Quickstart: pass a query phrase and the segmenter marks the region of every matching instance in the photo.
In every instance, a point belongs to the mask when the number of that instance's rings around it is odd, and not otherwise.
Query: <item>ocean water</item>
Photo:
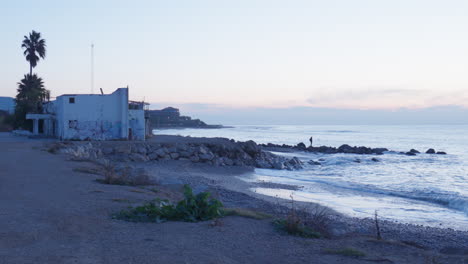
[[[321,160],[322,165],[306,165],[302,171],[283,171],[264,169],[257,169],[247,180],[259,180],[303,186],[300,190],[294,191],[279,189],[255,188],[255,192],[287,199],[292,195],[295,200],[315,202],[328,206],[347,215],[357,217],[372,217],[377,209],[380,218],[401,222],[464,230],[468,230],[468,125],[442,126],[279,126],[254,126],[250,125],[221,129],[154,130],[154,134],[167,134],[200,137],[224,137],[242,141],[253,140],[258,143],[295,144],[303,142],[307,145],[311,135],[314,139],[314,146],[324,145],[337,147],[343,144],[354,146],[385,147],[392,151],[379,156],[350,154],[317,154],[301,152],[276,154],[296,156],[305,162],[311,160]],[[437,151],[446,151],[448,155],[432,155],[423,153],[429,148],[433,148]],[[422,151],[416,156],[401,155],[400,151],[408,151],[412,148]],[[371,161],[376,156],[381,162]],[[362,163],[354,162],[358,157]]]

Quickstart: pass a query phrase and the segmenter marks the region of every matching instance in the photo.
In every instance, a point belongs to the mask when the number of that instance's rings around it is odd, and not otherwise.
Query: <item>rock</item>
[[[177,143],[176,148],[178,152],[187,151],[189,147],[187,144],[178,144]]]
[[[105,155],[109,155],[113,154],[114,150],[112,147],[105,147],[107,148],[102,148],[102,153]]]
[[[190,161],[195,162],[199,162],[200,160],[201,159],[197,156],[195,155],[190,157]]]
[[[375,162],[380,162],[380,160],[376,158],[372,158],[371,160]]]
[[[256,164],[255,164],[257,168],[272,168],[273,166],[271,164],[264,160],[256,160]]]
[[[117,153],[130,154],[131,152],[131,146],[126,144],[117,144],[115,147],[115,152]]]
[[[374,147],[373,152],[378,155],[383,155],[384,151],[385,152],[389,150],[386,148],[375,148]]]
[[[259,147],[254,141],[250,140],[248,141],[243,143],[242,145],[242,149],[248,154],[252,157],[258,156],[256,155],[261,152],[260,148]]]
[[[416,153],[410,152],[406,152],[405,155],[410,156],[416,156]]]
[[[167,153],[167,149],[163,147],[159,149],[154,152],[156,154],[160,157],[165,157],[165,156]]]
[[[157,160],[159,156],[157,155],[159,154],[157,154],[153,152],[154,153],[149,154],[148,157],[149,160]]]
[[[174,146],[172,146],[167,149],[167,150],[169,153],[173,153],[177,152],[177,148]]]
[[[306,149],[306,145],[305,144],[301,142],[302,143],[298,143],[296,146],[297,148],[302,149]]]
[[[353,148],[350,146],[346,144],[342,145],[338,148],[339,153],[340,152],[345,153],[351,153],[353,152]]]
[[[352,161],[356,163],[361,163],[361,160],[360,159],[356,159]]]
[[[188,151],[182,151],[179,153],[181,157],[186,158],[188,158],[192,156],[192,153]]]
[[[442,151],[438,151],[436,154],[442,155],[446,155],[447,153]]]
[[[279,161],[275,161],[273,164],[273,168],[279,170],[283,170],[285,168],[284,163]]]
[[[426,153],[427,154],[435,154],[436,153],[434,149],[432,148],[431,148],[427,150]]]
[[[136,153],[132,153],[129,155],[129,159],[132,161],[139,162],[143,162],[148,161],[148,160],[147,156],[146,156],[142,154]]]
[[[178,159],[180,155],[179,153],[174,152],[169,154],[172,159]]]
[[[421,153],[417,150],[413,149],[412,148],[409,152],[417,154]]]
[[[234,161],[228,158],[224,158],[223,162],[228,166],[233,166],[234,165]]]
[[[206,154],[210,152],[210,150],[203,145],[202,145],[198,148],[198,152],[201,154]]]
[[[309,162],[308,160],[308,164],[313,165],[321,165],[321,163],[317,161],[310,160]]]
[[[205,154],[200,154],[199,156],[200,160],[205,161],[211,161],[214,157],[214,155],[210,152]]]
[[[137,146],[135,150],[135,152],[141,154],[145,155],[147,154],[147,150],[145,146],[141,145],[139,146]]]

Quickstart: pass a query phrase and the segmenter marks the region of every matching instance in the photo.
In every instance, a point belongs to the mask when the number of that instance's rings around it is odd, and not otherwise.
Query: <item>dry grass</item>
[[[292,195],[291,196],[290,206],[278,206],[280,211],[279,214],[284,215],[284,218],[275,220],[274,225],[281,230],[285,231],[290,234],[299,236],[316,238],[321,237],[331,237],[329,212],[327,208],[319,205],[311,206],[304,206],[300,208],[297,208]]]
[[[105,178],[96,180],[102,184],[122,185],[128,185],[132,186],[145,185],[150,185],[155,184],[151,180],[149,175],[144,172],[144,170],[138,169],[136,170],[129,167],[128,166],[120,169],[117,169],[115,165],[111,162],[107,161],[101,164],[100,174]]]

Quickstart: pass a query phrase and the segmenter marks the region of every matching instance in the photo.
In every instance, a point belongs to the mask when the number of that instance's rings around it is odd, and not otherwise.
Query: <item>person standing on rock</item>
[[[309,140],[310,142],[310,147],[312,147],[313,141],[313,137],[311,136]]]

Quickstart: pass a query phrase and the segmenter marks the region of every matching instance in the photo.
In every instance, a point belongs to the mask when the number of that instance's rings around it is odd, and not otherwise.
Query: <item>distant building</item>
[[[147,115],[150,121],[150,129],[165,128],[218,128],[223,126],[215,125],[208,125],[204,122],[198,119],[193,119],[188,116],[184,116],[180,115],[179,109],[171,107],[169,107],[159,110],[148,110]]]
[[[59,96],[53,101],[44,104],[44,109],[43,113],[29,113],[25,118],[34,120],[33,130],[33,134],[41,134],[45,136],[57,137],[62,140],[112,140],[116,139],[135,140],[145,140],[146,134],[147,121],[145,117],[144,103],[129,101],[128,88],[119,88],[111,94],[67,94]]]
[[[13,114],[15,110],[15,102],[14,98],[10,97],[0,97],[0,111],[4,111],[10,113],[8,114]]]

